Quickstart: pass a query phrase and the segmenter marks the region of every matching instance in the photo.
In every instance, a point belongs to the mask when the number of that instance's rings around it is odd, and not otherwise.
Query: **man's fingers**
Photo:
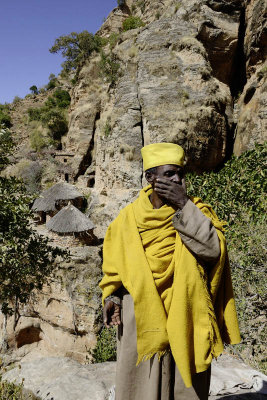
[[[172,182],[170,180],[162,178],[158,179],[157,178],[155,185],[159,184],[160,186],[160,184],[166,187],[166,186],[170,186],[170,185]]]

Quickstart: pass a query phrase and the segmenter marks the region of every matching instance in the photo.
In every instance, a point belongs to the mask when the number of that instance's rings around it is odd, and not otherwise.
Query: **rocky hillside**
[[[108,225],[122,207],[134,198],[144,183],[140,150],[142,146],[154,142],[169,141],[182,145],[187,152],[187,169],[202,172],[220,168],[233,152],[237,155],[266,140],[266,78],[267,74],[266,51],[266,0],[128,0],[112,11],[98,33],[108,39],[103,51],[112,68],[103,71],[100,53],[93,53],[77,74],[75,80],[61,82],[61,87],[70,92],[71,102],[67,115],[68,129],[56,143],[33,148],[32,132],[37,130],[43,139],[47,138],[47,129],[30,121],[27,113],[28,107],[42,107],[49,97],[46,93],[22,100],[11,107],[12,127],[18,146],[15,156],[17,164],[11,171],[23,176],[21,169],[27,176],[37,170],[34,179],[38,184],[34,189],[48,186],[59,180],[64,179],[78,186],[89,199],[87,213],[96,225],[95,235],[102,240]],[[29,307],[23,310],[15,332],[12,331],[12,322],[8,326],[8,362],[37,354],[70,356],[84,363],[96,340],[94,331],[98,326],[100,304],[99,295],[95,290],[100,271],[100,247],[90,247],[83,250],[76,248],[70,265],[59,265],[52,284],[36,295]],[[141,22],[136,29],[122,29],[128,19]]]

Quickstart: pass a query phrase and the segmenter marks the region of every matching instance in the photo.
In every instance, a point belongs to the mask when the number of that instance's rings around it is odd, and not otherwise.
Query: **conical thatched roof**
[[[70,184],[63,182],[61,182],[54,185],[50,188],[42,192],[41,196],[35,200],[32,209],[34,211],[40,212],[41,211],[47,212],[56,210],[56,202],[62,200],[72,200],[83,196],[76,188],[76,187]]]
[[[48,229],[58,233],[75,233],[84,232],[94,228],[93,224],[88,217],[71,204],[67,204],[69,205],[60,210],[54,217],[50,219],[46,225]]]

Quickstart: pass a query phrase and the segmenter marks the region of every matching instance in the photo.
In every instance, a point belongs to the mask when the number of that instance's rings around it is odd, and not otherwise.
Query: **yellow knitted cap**
[[[184,151],[182,147],[178,145],[171,143],[155,143],[143,147],[141,150],[143,161],[143,165],[145,171],[151,168],[163,165],[170,164],[178,165],[182,167],[184,166]]]

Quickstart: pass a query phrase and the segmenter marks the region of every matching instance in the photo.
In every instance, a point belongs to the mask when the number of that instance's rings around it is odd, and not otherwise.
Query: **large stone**
[[[109,396],[109,391],[114,384],[115,378],[115,362],[108,362],[99,364],[83,365],[68,358],[58,357],[49,357],[45,358],[41,358],[31,362],[25,362],[21,363],[19,368],[15,368],[4,374],[3,379],[21,384],[22,380],[25,388],[30,390],[39,398],[43,400],[107,400]]]

